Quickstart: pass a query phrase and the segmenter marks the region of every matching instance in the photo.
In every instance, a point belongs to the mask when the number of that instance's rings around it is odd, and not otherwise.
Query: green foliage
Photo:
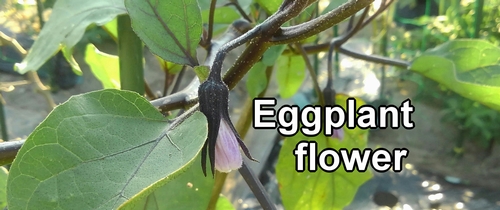
[[[198,65],[198,61],[196,55],[196,51],[202,32],[202,19],[200,9],[196,0],[161,1],[151,0],[126,0],[124,1],[132,21],[132,27],[139,37],[149,48],[152,52],[158,55],[165,60],[179,64],[188,65],[193,67]]]
[[[286,45],[276,45],[278,46],[273,46],[268,49],[264,54],[260,62],[256,63],[250,70],[248,73],[248,78],[246,84],[247,89],[250,97],[254,98],[264,91],[267,86],[268,82],[266,75],[266,69],[270,66],[274,66],[277,59],[279,58],[286,47]]]
[[[183,173],[175,177],[169,182],[154,191],[146,197],[143,197],[139,199],[132,199],[122,205],[119,209],[126,210],[141,210],[145,209],[152,210],[177,209],[204,209],[204,207],[208,205],[214,181],[211,177],[205,177],[197,163],[201,162],[201,157],[199,154],[193,164]]]
[[[345,148],[349,150],[356,148],[362,149],[367,147],[368,130],[357,129],[344,129],[345,133],[344,140],[340,141],[321,134],[315,137],[307,137],[299,133],[295,136],[286,138],[279,155],[278,163],[276,167],[276,174],[280,187],[280,191],[285,209],[333,209],[338,210],[342,209],[349,204],[353,200],[358,188],[373,176],[369,171],[365,172],[346,172],[342,165],[334,172],[330,173],[319,170],[315,172],[310,172],[306,170],[300,173],[295,170],[295,157],[292,152],[300,141],[317,141],[317,153],[326,148],[332,148],[337,150],[341,148]],[[336,99],[342,107],[346,107],[345,104],[347,97],[343,95],[337,95]],[[361,99],[357,99],[357,105],[358,107],[364,104]],[[308,156],[304,161],[308,163]]]
[[[208,66],[196,66],[194,69],[195,72],[199,79],[200,83],[206,80],[207,79],[209,75],[210,69]]]
[[[186,170],[188,165],[192,163],[204,143],[207,134],[205,116],[197,111],[182,124],[171,128],[162,115],[147,101],[136,93],[111,89],[92,92],[74,97],[56,108],[35,130],[28,138],[18,154],[11,168],[7,186],[9,209],[39,209],[72,208],[77,206],[81,209],[113,209],[130,199],[142,199]]]
[[[221,195],[218,200],[216,206],[216,210],[233,210],[235,209],[232,205],[227,198]]]
[[[89,66],[95,76],[102,84],[105,89],[113,88],[114,89],[120,89],[120,79],[119,64],[118,57],[113,55],[107,54],[99,51],[96,47],[89,43],[85,52],[85,61]]]
[[[6,168],[2,166],[0,168],[0,208],[4,209],[7,205],[7,194],[6,190],[7,186],[8,172]]]
[[[302,56],[280,56],[277,61],[277,77],[278,89],[279,93],[282,98],[289,98],[293,96],[297,92],[301,86],[305,78],[305,62]]]
[[[58,52],[61,47],[72,48],[79,42],[83,35],[86,28],[92,24],[103,25],[118,15],[125,14],[126,10],[122,0],[92,1],[70,0],[56,1],[49,20],[44,26],[34,44],[25,59],[20,63],[16,65],[16,70],[23,74],[29,71],[36,71],[51,57]]]
[[[497,57],[500,57],[500,48],[482,40],[454,40],[430,50],[415,59],[410,67],[410,69],[438,82],[448,88],[467,98],[477,101],[496,110],[500,110],[500,98],[495,97],[500,91],[500,81],[498,76],[500,73],[500,62]]]
[[[279,9],[280,5],[283,2],[280,0],[256,0],[256,1],[259,5],[263,7],[268,14],[272,14],[276,12]]]

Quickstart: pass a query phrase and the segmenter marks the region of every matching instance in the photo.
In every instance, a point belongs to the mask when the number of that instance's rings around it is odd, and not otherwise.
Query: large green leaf
[[[163,116],[144,98],[133,92],[108,89],[74,96],[64,103],[55,108],[28,138],[13,162],[7,184],[7,192],[9,209],[75,209],[114,209],[140,192],[156,189],[169,181],[170,177],[185,171],[188,164],[192,163],[205,141],[207,132],[206,119],[202,113],[196,112],[176,127],[171,127]]]
[[[276,168],[276,173],[284,206],[286,210],[301,209],[324,209],[341,210],[353,200],[358,188],[365,182],[372,177],[371,172],[356,172],[346,172],[342,165],[334,173],[325,172],[318,168],[317,172],[310,172],[306,170],[300,173],[295,170],[295,164],[296,160],[293,151],[300,141],[317,141],[317,152],[321,151],[326,148],[333,148],[337,150],[341,148],[345,148],[349,150],[355,148],[364,149],[367,144],[368,130],[357,129],[344,129],[345,135],[342,141],[321,134],[315,137],[307,137],[299,133],[292,137],[286,138],[280,152],[278,162]],[[336,99],[341,106],[345,107],[346,96],[342,95],[338,95]],[[357,98],[357,107],[363,105],[361,100]],[[308,158],[305,158],[305,163],[308,163]]]
[[[302,84],[305,78],[305,62],[302,56],[280,56],[278,59],[277,80],[279,93],[282,98],[287,98],[291,97],[298,91]]]
[[[176,209],[191,209],[195,210],[197,209],[204,210],[208,205],[212,191],[214,180],[212,177],[205,177],[200,167],[197,163],[201,162],[201,155],[199,155],[194,162],[195,164],[190,165],[188,170],[176,177],[172,177],[170,182],[163,186],[155,190],[150,194],[146,191],[128,201],[122,205],[120,209],[125,210],[140,210],[144,209],[153,210]]]
[[[126,11],[123,0],[90,1],[74,0],[58,0],[55,4],[50,17],[49,21],[47,21],[25,59],[20,63],[16,64],[16,70],[23,74],[29,71],[36,71],[52,56],[59,51],[61,45],[69,49],[76,45],[82,37],[87,27],[92,24],[103,25],[118,15],[126,13]]]
[[[450,41],[426,52],[422,55],[416,58],[411,64],[410,69],[438,82],[451,90],[456,92],[465,97],[479,102],[496,110],[500,110],[500,97],[497,96],[500,92],[500,48],[486,41],[482,40],[463,39],[459,40]]]
[[[132,27],[142,41],[147,45],[152,52],[158,55],[165,60],[184,65],[189,65],[193,67],[198,65],[198,61],[196,55],[196,50],[202,34],[202,19],[200,9],[196,0],[183,0],[169,1],[147,0],[125,0],[125,4],[129,13],[132,23]]]
[[[101,52],[92,44],[88,44],[85,53],[85,60],[88,65],[95,76],[102,84],[103,88],[110,89],[108,88],[116,89],[120,89],[120,79],[119,64],[119,60],[117,56],[112,55]]]

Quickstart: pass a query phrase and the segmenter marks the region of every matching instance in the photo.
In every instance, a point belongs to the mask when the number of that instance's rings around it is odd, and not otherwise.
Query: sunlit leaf
[[[176,127],[171,127],[161,113],[146,100],[135,92],[107,89],[71,97],[67,102],[56,107],[28,138],[12,164],[7,185],[7,192],[9,209],[80,209],[115,209],[138,193],[156,189],[169,182],[171,177],[175,177],[187,169],[201,149],[207,135],[206,119],[202,113],[196,112]]]
[[[117,22],[117,18],[115,18],[111,21],[110,21],[104,25],[103,24],[103,28],[112,38],[113,39],[117,40],[118,36]]]
[[[6,168],[2,166],[0,166],[0,208],[4,209],[7,205],[7,195],[6,190],[7,186],[8,172]]]
[[[148,47],[151,51],[165,60],[184,65],[188,65],[193,67],[198,65],[198,61],[196,55],[196,49],[200,41],[202,33],[202,19],[200,9],[196,0],[183,0],[169,1],[147,0],[125,0],[125,4],[129,13],[132,23],[132,27],[139,37]]]
[[[333,1],[320,1],[319,10],[320,14],[324,14],[329,12],[337,8],[341,5],[349,1],[347,0],[337,0]],[[326,3],[328,5],[325,7]]]
[[[278,58],[277,75],[278,90],[281,97],[284,98],[289,98],[293,96],[299,89],[303,82],[305,78],[305,62],[302,56],[282,56]]]
[[[120,89],[120,79],[119,64],[119,60],[117,56],[111,55],[101,52],[92,44],[88,44],[85,53],[85,60],[88,65],[95,76],[102,84],[103,88],[107,88]]]
[[[194,70],[200,81],[200,83],[201,83],[207,79],[209,75],[210,69],[208,66],[198,66],[194,68]]]
[[[36,71],[51,57],[59,51],[61,45],[69,49],[76,45],[83,36],[86,28],[90,25],[94,23],[98,25],[102,25],[113,19],[118,15],[127,13],[122,0],[91,1],[71,0],[58,0],[55,4],[49,19],[44,26],[25,59],[20,63],[16,64],[16,70],[23,74],[29,71]]]
[[[233,210],[235,209],[228,199],[225,197],[221,195],[218,200],[216,206],[215,210]]]
[[[81,76],[82,74],[82,72],[79,66],[79,65],[74,58],[72,54],[73,54],[73,49],[71,48],[63,47],[61,50],[63,54],[63,55],[70,65],[74,73]]]
[[[266,11],[268,14],[272,14],[276,12],[279,8],[281,4],[284,1],[280,0],[256,0],[258,4],[262,6]]]
[[[235,20],[240,18],[240,16],[238,12],[233,8],[229,7],[220,7],[215,9],[214,14],[214,23],[219,24],[230,24]],[[209,11],[210,10],[203,10],[202,13],[203,21],[204,23],[208,23]]]
[[[303,209],[308,209],[341,210],[353,200],[358,188],[365,182],[371,178],[372,174],[367,169],[367,172],[346,172],[341,164],[335,172],[324,172],[320,168],[315,172],[308,172],[308,157],[305,158],[306,170],[300,173],[295,170],[296,158],[292,152],[300,141],[316,141],[318,156],[320,151],[326,148],[331,148],[336,149],[345,148],[349,150],[356,148],[362,149],[367,147],[368,130],[357,129],[344,129],[345,133],[344,139],[341,141],[335,138],[327,137],[321,134],[315,137],[307,137],[299,133],[293,137],[289,137],[284,140],[284,144],[280,151],[278,162],[276,168],[276,173],[284,206],[286,210]],[[337,95],[336,100],[339,104],[345,108],[347,96],[343,95]],[[364,104],[362,100],[358,98],[355,103],[358,107]]]
[[[144,209],[153,210],[176,209],[205,209],[209,202],[214,180],[212,177],[205,177],[198,163],[202,160],[199,154],[198,156],[189,167],[189,169],[175,177],[169,177],[170,181],[166,184],[153,191],[149,189],[134,197],[119,208],[122,210],[140,210]]]
[[[463,39],[450,41],[426,52],[414,60],[411,65],[410,69],[438,82],[453,91],[465,97],[479,102],[496,110],[500,110],[500,97],[498,97],[500,90],[500,48],[486,41],[482,40]]]

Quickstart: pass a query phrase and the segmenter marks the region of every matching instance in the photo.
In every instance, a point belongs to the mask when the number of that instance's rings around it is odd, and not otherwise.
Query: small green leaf
[[[12,165],[7,184],[7,194],[9,209],[80,209],[114,209],[139,193],[158,188],[168,183],[170,177],[187,169],[186,165],[192,163],[204,144],[207,134],[206,119],[202,113],[196,112],[175,127],[170,127],[163,115],[144,98],[135,92],[107,89],[71,97],[68,101],[56,107],[28,138],[20,150]]]
[[[268,14],[272,14],[276,12],[279,8],[281,4],[284,1],[280,0],[256,0],[258,4],[264,8]]]
[[[62,50],[63,55],[70,65],[74,73],[80,76],[82,75],[82,72],[79,66],[79,65],[74,58],[72,54],[73,54],[73,49],[71,48],[63,47]]]
[[[196,66],[194,69],[195,72],[199,79],[200,83],[204,82],[208,77],[209,76],[210,68],[207,66]]]
[[[286,45],[278,45],[270,47],[263,55],[262,60],[262,62],[267,66],[271,66],[275,65],[276,61],[281,55],[286,48]]]
[[[89,65],[91,70],[95,76],[102,84],[105,89],[111,88],[114,89],[120,89],[120,79],[119,64],[119,60],[117,56],[107,54],[99,51],[94,45],[88,43],[85,53],[85,62]]]
[[[8,172],[6,168],[2,166],[0,166],[0,208],[4,209],[7,205],[7,195],[6,190],[7,186]]]
[[[119,209],[124,210],[140,210],[144,209],[153,210],[176,209],[205,209],[209,202],[214,180],[212,177],[205,177],[198,163],[202,162],[200,153],[197,157],[185,172],[179,173],[178,176],[169,176],[170,181],[166,184],[153,191],[153,189],[149,188],[122,205]]]
[[[345,2],[349,2],[346,0],[337,0],[333,1],[321,1],[324,3],[320,3],[320,7],[319,5],[320,10],[320,14],[322,15],[331,11],[337,8],[341,5],[347,3]],[[325,3],[328,3],[328,6],[324,7],[325,6],[321,5]]]
[[[479,102],[496,110],[500,110],[500,97],[497,97],[500,92],[500,48],[484,40],[462,39],[450,41],[426,52],[414,60],[411,65],[410,69],[438,82],[447,88],[465,97]]]
[[[114,18],[113,20],[109,22],[104,25],[103,24],[103,28],[112,38],[116,40],[118,38],[117,23],[117,18]]]
[[[196,0],[183,0],[169,1],[147,0],[125,0],[125,4],[129,13],[132,23],[132,27],[137,34],[141,39],[149,48],[152,52],[158,55],[165,60],[184,65],[188,65],[193,67],[198,65],[198,61],[196,55],[196,49],[200,41],[202,33],[202,19],[200,9]]]
[[[118,15],[127,13],[122,0],[91,1],[73,0],[57,0],[54,6],[49,20],[47,21],[33,45],[30,49],[26,57],[21,63],[17,63],[15,67],[22,75],[28,71],[36,71],[50,58],[59,51],[62,46],[70,49],[78,43],[83,36],[85,31],[88,26],[94,23],[98,25],[102,25],[113,19]]]
[[[163,70],[171,74],[176,74],[180,72],[182,70],[183,66],[178,64],[166,61],[160,57],[156,55],[155,55],[162,69]]]
[[[306,76],[305,71],[305,62],[302,56],[280,56],[278,59],[277,80],[279,93],[282,98],[289,98],[293,96],[297,92],[301,86]]]
[[[225,7],[219,7],[215,9],[214,14],[214,23],[217,24],[230,24],[235,20],[240,18],[240,14],[234,9],[233,8],[224,6]],[[208,23],[209,12],[211,11],[205,9],[202,13],[203,23]]]
[[[233,210],[235,209],[228,199],[224,196],[220,195],[216,205],[216,210]]]
[[[318,168],[317,172],[311,172],[307,171],[308,165],[305,166],[306,170],[300,173],[295,170],[296,158],[292,152],[300,141],[317,141],[317,153],[326,148],[333,148],[337,150],[343,148],[350,150],[354,148],[364,149],[367,145],[368,131],[357,128],[353,129],[344,129],[345,133],[344,139],[341,141],[320,134],[315,137],[307,137],[299,133],[293,137],[289,137],[284,140],[284,144],[280,151],[278,162],[276,168],[276,173],[284,206],[286,210],[303,209],[322,209],[341,210],[353,200],[358,188],[373,176],[370,171],[364,172],[346,172],[342,165],[334,172],[331,173],[325,172]],[[345,102],[348,96],[342,95],[337,95],[336,100],[341,106],[346,107]],[[356,99],[358,107],[364,104],[361,99]],[[304,161],[308,164],[308,156]]]
[[[248,75],[248,77],[246,82],[246,86],[248,91],[249,97],[253,98],[258,97],[258,96],[267,86],[268,80],[267,82],[266,71],[266,66],[262,63],[264,62],[258,62],[249,70]]]

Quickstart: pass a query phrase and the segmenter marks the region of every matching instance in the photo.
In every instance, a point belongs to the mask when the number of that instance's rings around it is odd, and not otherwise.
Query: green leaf
[[[188,65],[193,67],[198,65],[198,61],[196,55],[196,50],[202,34],[202,19],[200,9],[196,0],[183,0],[169,1],[147,0],[125,0],[125,4],[129,13],[132,23],[132,27],[139,37],[148,47],[152,52],[158,55],[165,60],[184,65]]]
[[[448,42],[426,52],[414,60],[411,65],[410,69],[438,82],[453,91],[465,97],[479,102],[496,110],[500,110],[500,97],[497,97],[500,92],[500,48],[488,42],[483,40],[461,39]]]
[[[267,82],[266,71],[266,66],[262,63],[264,62],[258,62],[249,70],[248,75],[248,77],[246,82],[246,86],[248,91],[249,97],[253,98],[258,97],[258,95],[264,91],[267,86],[268,80]]]
[[[110,89],[108,88],[116,89],[120,89],[120,79],[119,64],[119,60],[117,56],[112,55],[101,52],[92,44],[88,44],[85,53],[85,60],[88,65],[95,76],[102,84],[104,89]]]
[[[91,1],[71,0],[58,0],[55,4],[50,17],[49,21],[47,21],[33,45],[30,49],[26,57],[21,63],[17,63],[15,67],[17,71],[23,74],[29,71],[36,71],[51,57],[58,52],[61,47],[71,48],[77,44],[83,36],[86,28],[91,24],[102,25],[111,20],[118,15],[126,13],[126,9],[122,0]]]
[[[116,40],[118,38],[117,23],[117,18],[115,18],[111,21],[110,21],[104,25],[103,24],[103,29],[114,39]]]
[[[63,47],[62,50],[63,55],[67,61],[70,65],[74,73],[81,76],[82,74],[82,72],[79,66],[79,65],[74,58],[72,54],[73,54],[73,48],[71,48]]]
[[[176,177],[168,177],[172,180],[149,194],[145,192],[140,195],[134,197],[119,208],[122,210],[140,210],[144,209],[153,210],[176,209],[205,209],[209,202],[214,180],[212,177],[205,177],[198,163],[201,163],[201,155],[198,155],[197,157],[186,171]]]
[[[206,119],[202,113],[196,112],[176,126],[171,127],[161,113],[146,100],[135,92],[107,89],[71,97],[68,101],[56,107],[28,138],[18,154],[12,165],[7,185],[9,209],[71,209],[77,207],[82,210],[89,209],[115,209],[123,203],[139,193],[158,188],[168,182],[169,178],[187,170],[186,166],[192,162],[201,149],[207,134]]]
[[[349,1],[345,0],[335,0],[333,1],[321,1],[319,6],[320,12],[321,15],[325,14],[337,8],[343,4],[347,3]],[[322,5],[326,3],[328,3],[328,6],[325,7]]]
[[[198,77],[200,82],[201,83],[202,83],[207,79],[209,75],[210,69],[208,66],[196,66],[194,69],[194,71]]]
[[[1,166],[0,169],[0,208],[4,209],[7,205],[7,196],[6,189],[7,185],[8,173],[7,169],[5,167]]]
[[[233,210],[235,209],[228,199],[224,196],[220,195],[218,200],[216,204],[216,210]]]
[[[302,56],[280,56],[278,59],[277,80],[279,93],[282,98],[289,98],[293,96],[299,89],[303,82],[305,78],[305,62]]]
[[[264,8],[268,14],[272,14],[276,12],[279,8],[281,4],[284,1],[280,0],[256,0],[258,4]]]
[[[267,66],[271,66],[275,65],[276,61],[281,55],[286,48],[286,45],[277,45],[269,48],[264,54],[262,58],[262,62]]]
[[[284,144],[280,151],[278,162],[276,168],[276,173],[284,206],[286,210],[301,209],[324,209],[341,210],[353,200],[358,188],[373,176],[370,171],[361,173],[356,171],[347,173],[342,165],[334,173],[325,172],[318,168],[317,172],[311,172],[307,171],[308,165],[305,166],[306,170],[300,173],[295,170],[295,164],[296,160],[293,151],[300,141],[317,141],[317,152],[321,151],[326,148],[333,148],[337,150],[341,148],[345,148],[349,150],[356,148],[363,149],[367,146],[368,131],[357,128],[353,129],[348,129],[344,128],[345,134],[343,141],[327,137],[322,134],[315,137],[307,137],[299,133],[293,137],[289,137],[284,140]],[[347,96],[343,95],[337,95],[336,100],[338,104],[344,107]],[[364,104],[361,99],[356,99],[358,107]],[[307,156],[304,161],[308,163]]]
[[[217,24],[230,24],[235,20],[240,18],[240,14],[234,9],[230,7],[219,7],[215,9],[214,14],[214,23]],[[202,12],[202,18],[204,23],[208,23],[209,15],[210,10],[205,10],[203,11]]]

